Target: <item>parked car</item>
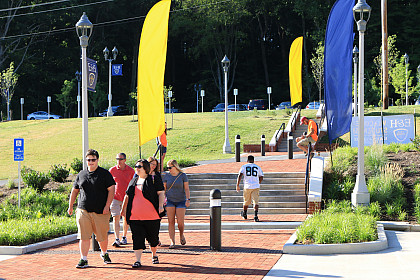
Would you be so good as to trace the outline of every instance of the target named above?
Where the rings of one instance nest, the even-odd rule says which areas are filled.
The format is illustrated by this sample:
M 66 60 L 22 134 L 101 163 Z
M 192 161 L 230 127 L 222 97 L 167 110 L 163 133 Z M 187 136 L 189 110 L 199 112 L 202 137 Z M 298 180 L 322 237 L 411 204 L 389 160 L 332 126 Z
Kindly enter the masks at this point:
M 216 105 L 212 110 L 212 112 L 223 112 L 225 107 L 225 103 L 220 103 Z
M 236 111 L 246 111 L 247 109 L 247 104 L 236 104 Z M 235 111 L 235 104 L 232 104 L 228 106 L 228 111 L 230 112 Z
M 27 115 L 27 120 L 35 120 L 52 119 L 58 119 L 62 118 L 62 116 L 53 114 L 50 113 L 48 116 L 48 113 L 44 111 L 36 111 L 38 112 L 34 112 Z
M 129 113 L 128 109 L 123 105 L 120 105 L 116 106 L 111 106 L 111 109 L 113 113 L 113 117 L 114 116 L 128 115 Z M 103 111 L 104 112 L 99 113 L 99 116 L 104 117 L 106 117 L 107 116 L 108 108 Z
M 321 103 L 317 101 L 313 101 L 309 103 L 306 107 L 306 109 L 314 109 L 318 110 L 320 106 L 320 104 L 323 104 L 323 101 L 321 101 Z
M 276 108 L 276 110 L 291 109 L 292 107 L 291 102 L 289 101 L 285 102 L 281 102 Z
M 250 100 L 248 104 L 248 110 L 253 110 L 255 107 L 258 110 L 266 110 L 268 107 L 267 101 L 263 99 L 253 99 L 255 100 Z
M 416 99 L 415 105 L 420 105 L 420 99 L 418 99 L 417 101 Z

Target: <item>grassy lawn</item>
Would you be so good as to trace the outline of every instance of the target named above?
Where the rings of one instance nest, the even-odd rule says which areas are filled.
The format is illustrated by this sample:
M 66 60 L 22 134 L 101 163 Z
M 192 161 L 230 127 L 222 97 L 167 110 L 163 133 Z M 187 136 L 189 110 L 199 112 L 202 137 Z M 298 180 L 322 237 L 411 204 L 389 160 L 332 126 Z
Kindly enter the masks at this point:
M 13 162 L 13 139 L 20 137 L 25 138 L 25 160 L 22 165 L 28 166 L 38 171 L 48 171 L 52 164 L 70 164 L 75 157 L 82 158 L 82 119 L 58 119 L 56 120 L 29 120 L 5 122 L 0 123 L 0 179 L 17 178 L 17 162 Z M 168 150 L 166 158 L 185 159 L 196 161 L 227 158 L 234 157 L 234 154 L 223 154 L 222 149 L 224 141 L 224 113 L 182 113 L 173 115 L 173 128 L 168 131 Z M 125 152 L 129 158 L 139 158 L 138 137 L 138 123 L 133 121 L 132 116 L 120 116 L 109 118 L 89 118 L 89 146 L 99 151 L 101 163 L 114 162 L 116 153 Z M 267 143 L 282 123 L 288 121 L 288 117 L 284 111 L 246 111 L 229 113 L 229 138 L 233 153 L 235 146 L 235 135 L 240 134 L 242 144 L 259 144 L 261 135 L 265 133 Z M 142 146 L 142 157 L 153 155 L 156 149 L 156 142 L 152 140 Z M 315 118 L 315 110 L 305 110 L 305 115 Z M 172 128 L 172 120 L 171 115 L 167 115 L 168 128 Z

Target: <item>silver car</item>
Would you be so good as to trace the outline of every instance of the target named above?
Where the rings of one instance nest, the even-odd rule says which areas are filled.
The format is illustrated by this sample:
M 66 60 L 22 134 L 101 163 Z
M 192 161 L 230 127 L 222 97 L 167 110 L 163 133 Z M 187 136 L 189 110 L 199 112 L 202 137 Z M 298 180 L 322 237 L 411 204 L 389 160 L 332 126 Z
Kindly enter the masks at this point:
M 58 119 L 62 118 L 62 116 L 53 114 L 48 114 L 47 112 L 43 111 L 39 111 L 37 112 L 31 113 L 27 115 L 27 120 L 35 120 L 52 119 Z

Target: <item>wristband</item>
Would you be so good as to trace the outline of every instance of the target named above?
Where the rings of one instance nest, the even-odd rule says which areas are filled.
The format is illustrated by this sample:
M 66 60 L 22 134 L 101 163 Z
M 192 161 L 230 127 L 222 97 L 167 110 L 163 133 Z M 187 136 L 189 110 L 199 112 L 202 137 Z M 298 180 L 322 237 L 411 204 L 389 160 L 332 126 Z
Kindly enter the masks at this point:
M 188 199 L 185 200 L 190 201 L 189 197 Z

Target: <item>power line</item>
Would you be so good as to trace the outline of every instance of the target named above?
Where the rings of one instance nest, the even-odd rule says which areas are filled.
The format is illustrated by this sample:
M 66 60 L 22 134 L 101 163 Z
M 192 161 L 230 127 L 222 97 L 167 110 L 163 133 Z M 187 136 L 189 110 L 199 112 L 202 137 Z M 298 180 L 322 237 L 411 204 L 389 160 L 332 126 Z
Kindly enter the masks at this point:
M 54 29 L 56 30 L 42 31 L 33 33 L 29 33 L 23 34 L 0 37 L 0 40 L 12 39 L 16 39 L 29 36 L 34 36 L 48 34 L 67 32 L 73 30 L 74 32 L 75 28 L 76 27 L 70 27 L 72 28 Z M 141 19 L 146 17 L 145 14 L 144 16 L 140 16 L 123 19 L 116 20 L 94 24 L 94 26 L 101 26 L 119 24 L 125 22 L 127 22 Z M 225 1 L 221 1 L 213 3 L 200 5 L 188 8 L 181 9 L 170 11 L 170 13 L 172 13 L 190 10 L 208 6 L 224 3 L 233 1 L 231 0 L 223 0 Z
M 43 13 L 55 11 L 61 10 L 65 10 L 79 7 L 100 4 L 109 2 L 113 2 L 115 0 L 106 0 L 98 2 L 83 4 L 72 6 L 59 8 L 47 10 L 35 12 L 28 13 L 22 14 L 11 15 L 0 17 L 0 19 L 6 18 L 23 16 L 30 15 L 38 14 Z
M 54 4 L 65 2 L 72 1 L 70 0 L 59 0 L 57 1 L 45 3 L 42 3 L 36 4 L 25 6 L 16 7 L 4 9 L 1 9 L 0 12 L 5 12 L 15 10 L 27 8 L 31 8 L 39 6 L 49 5 Z

